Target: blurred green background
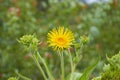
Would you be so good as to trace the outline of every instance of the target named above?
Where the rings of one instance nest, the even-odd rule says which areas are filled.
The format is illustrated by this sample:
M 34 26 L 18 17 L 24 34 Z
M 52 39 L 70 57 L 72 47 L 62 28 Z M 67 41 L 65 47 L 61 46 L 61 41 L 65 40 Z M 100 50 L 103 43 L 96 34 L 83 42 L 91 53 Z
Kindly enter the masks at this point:
M 35 34 L 42 43 L 39 45 L 39 49 L 43 57 L 46 58 L 50 67 L 53 71 L 54 74 L 58 79 L 59 75 L 59 67 L 60 63 L 58 57 L 58 55 L 49 48 L 46 42 L 47 34 L 49 30 L 53 28 L 58 26 L 62 26 L 69 27 L 75 34 L 76 39 L 82 35 L 86 35 L 90 36 L 90 41 L 89 43 L 82 52 L 83 58 L 79 65 L 77 66 L 77 70 L 82 72 L 86 67 L 94 63 L 95 61 L 98 57 L 100 55 L 102 59 L 101 60 L 99 64 L 91 76 L 92 77 L 99 75 L 102 70 L 103 65 L 106 60 L 106 55 L 110 56 L 115 55 L 112 53 L 118 53 L 118 52 L 120 48 L 120 1 L 118 0 L 108 0 L 107 2 L 101 1 L 94 3 L 86 3 L 85 0 L 0 0 L 0 80 L 6 80 L 8 77 L 12 76 L 16 76 L 15 71 L 16 70 L 17 70 L 22 74 L 33 79 L 34 80 L 43 80 L 42 77 L 37 68 L 31 57 L 30 53 L 22 47 L 21 46 L 17 41 L 20 37 L 26 34 Z M 69 71 L 69 67 L 66 67 L 66 71 L 70 72 Z

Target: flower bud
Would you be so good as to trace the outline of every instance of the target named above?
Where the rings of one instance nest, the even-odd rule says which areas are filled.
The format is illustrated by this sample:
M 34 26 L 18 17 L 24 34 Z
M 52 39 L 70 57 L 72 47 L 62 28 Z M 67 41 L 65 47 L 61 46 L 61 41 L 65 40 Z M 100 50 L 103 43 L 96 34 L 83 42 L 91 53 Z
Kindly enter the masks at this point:
M 20 38 L 19 43 L 20 43 L 28 47 L 31 47 L 33 49 L 37 49 L 37 47 L 39 44 L 39 40 L 33 35 L 24 35 L 24 36 Z
M 89 37 L 84 35 L 80 37 L 80 41 L 84 44 L 87 44 L 89 40 Z

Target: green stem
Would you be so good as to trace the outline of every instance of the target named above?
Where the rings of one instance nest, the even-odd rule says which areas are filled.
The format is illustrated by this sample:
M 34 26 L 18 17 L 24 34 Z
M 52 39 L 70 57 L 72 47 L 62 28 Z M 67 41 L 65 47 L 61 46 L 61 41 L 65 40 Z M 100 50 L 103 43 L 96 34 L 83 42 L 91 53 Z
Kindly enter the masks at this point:
M 75 68 L 73 63 L 72 56 L 70 52 L 70 50 L 68 50 L 69 52 L 70 61 L 71 67 L 71 73 L 70 80 L 74 80 L 73 79 L 74 68 Z
M 48 75 L 50 79 L 51 80 L 55 80 L 54 77 L 53 77 L 51 72 L 43 58 L 40 56 L 39 52 L 37 52 L 37 54 L 39 58 L 42 62 L 46 69 Z
M 81 46 L 79 50 L 78 51 L 77 56 L 79 56 L 82 52 L 84 47 L 82 43 Z
M 24 76 L 17 72 L 16 72 L 18 76 L 25 80 L 32 80 Z
M 64 52 L 60 53 L 61 65 L 62 78 L 62 80 L 64 80 L 64 58 L 63 53 Z
M 33 58 L 39 69 L 43 76 L 45 80 L 47 80 L 47 78 L 42 68 L 37 59 L 35 55 L 33 53 Z

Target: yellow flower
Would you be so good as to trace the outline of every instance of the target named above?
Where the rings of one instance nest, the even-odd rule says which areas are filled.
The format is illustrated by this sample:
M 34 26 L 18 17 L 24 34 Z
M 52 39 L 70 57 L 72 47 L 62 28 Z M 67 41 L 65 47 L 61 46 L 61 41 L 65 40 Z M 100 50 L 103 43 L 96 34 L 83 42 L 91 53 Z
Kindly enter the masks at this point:
M 52 29 L 48 34 L 48 40 L 49 46 L 53 47 L 55 50 L 61 50 L 65 49 L 70 48 L 70 47 L 73 43 L 74 39 L 74 35 L 73 34 L 70 30 L 66 28 L 66 29 L 63 27 L 57 27 L 59 28 Z

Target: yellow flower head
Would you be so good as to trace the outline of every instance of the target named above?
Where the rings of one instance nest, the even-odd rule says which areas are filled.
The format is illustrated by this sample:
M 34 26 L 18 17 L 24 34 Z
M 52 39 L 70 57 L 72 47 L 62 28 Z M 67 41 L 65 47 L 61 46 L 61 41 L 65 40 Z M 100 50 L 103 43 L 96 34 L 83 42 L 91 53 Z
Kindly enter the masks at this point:
M 53 47 L 55 50 L 61 50 L 65 49 L 70 48 L 70 47 L 73 43 L 74 39 L 74 35 L 73 34 L 70 30 L 66 28 L 66 29 L 63 27 L 57 27 L 59 28 L 52 29 L 48 34 L 48 40 L 49 46 Z

